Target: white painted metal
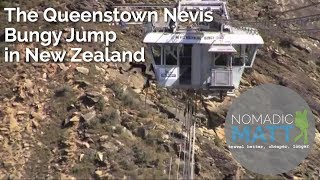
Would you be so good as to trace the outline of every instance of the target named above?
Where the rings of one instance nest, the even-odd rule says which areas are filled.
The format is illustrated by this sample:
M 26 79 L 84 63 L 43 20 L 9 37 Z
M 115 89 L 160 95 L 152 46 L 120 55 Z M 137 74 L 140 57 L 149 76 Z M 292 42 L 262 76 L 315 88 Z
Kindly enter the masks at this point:
M 209 48 L 208 52 L 220 52 L 231 53 L 235 53 L 237 52 L 235 48 L 231 45 L 211 45 L 210 50 Z
M 242 33 L 237 34 L 225 33 L 224 32 L 223 37 L 220 32 L 212 32 L 190 33 L 184 32 L 178 33 L 154 32 L 150 33 L 148 33 L 145 37 L 143 41 L 144 43 L 167 44 L 213 44 L 218 45 L 227 44 L 225 45 L 232 44 L 232 45 L 239 44 L 255 44 L 260 45 L 264 44 L 264 42 L 261 36 L 256 34 Z
M 157 70 L 158 78 L 159 85 L 167 87 L 171 87 L 172 86 L 177 85 L 178 82 L 177 81 L 179 77 L 179 74 L 180 70 L 178 66 L 158 65 L 157 64 L 155 69 Z
M 227 86 L 225 87 L 233 86 L 232 81 L 232 69 L 212 69 L 212 74 L 211 85 L 213 86 L 217 86 L 222 87 Z

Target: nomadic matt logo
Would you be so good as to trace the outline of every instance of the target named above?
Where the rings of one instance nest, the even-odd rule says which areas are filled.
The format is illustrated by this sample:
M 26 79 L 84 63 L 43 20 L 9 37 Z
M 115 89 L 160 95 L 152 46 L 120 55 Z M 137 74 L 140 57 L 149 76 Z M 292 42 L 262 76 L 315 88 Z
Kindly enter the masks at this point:
M 268 84 L 256 87 L 244 93 L 234 101 L 229 110 L 226 119 L 226 128 L 225 126 L 227 144 L 232 154 L 239 163 L 249 170 L 260 174 L 269 175 L 274 175 L 286 172 L 298 166 L 308 155 L 315 137 L 315 124 L 313 115 L 307 103 L 295 92 L 288 88 L 277 85 Z
M 300 129 L 300 134 L 294 138 L 294 139 L 295 144 L 297 141 L 303 137 L 303 140 L 304 144 L 308 144 L 308 130 L 309 126 L 307 114 L 307 109 L 306 111 L 305 109 L 303 113 L 298 111 L 296 112 L 295 121 L 295 126 Z

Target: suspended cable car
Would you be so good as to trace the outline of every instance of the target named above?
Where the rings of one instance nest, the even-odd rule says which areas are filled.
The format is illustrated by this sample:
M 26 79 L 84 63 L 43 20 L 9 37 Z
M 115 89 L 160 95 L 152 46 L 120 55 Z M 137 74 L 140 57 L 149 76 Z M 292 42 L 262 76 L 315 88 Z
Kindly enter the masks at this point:
M 198 11 L 212 11 L 214 15 L 214 21 L 207 23 L 199 22 L 183 23 L 171 20 L 170 22 L 166 23 L 159 21 L 155 23 L 150 22 L 145 25 L 146 33 L 143 42 L 147 44 L 150 54 L 152 54 L 152 63 L 158 84 L 164 87 L 189 89 L 198 90 L 198 89 L 222 92 L 231 92 L 239 87 L 240 81 L 246 68 L 252 68 L 257 53 L 258 47 L 264 44 L 262 37 L 257 33 L 251 33 L 256 29 L 242 29 L 234 28 L 226 23 L 229 18 L 227 10 L 226 2 L 217 0 L 210 1 L 206 0 L 180 0 L 176 5 L 177 11 L 197 12 Z

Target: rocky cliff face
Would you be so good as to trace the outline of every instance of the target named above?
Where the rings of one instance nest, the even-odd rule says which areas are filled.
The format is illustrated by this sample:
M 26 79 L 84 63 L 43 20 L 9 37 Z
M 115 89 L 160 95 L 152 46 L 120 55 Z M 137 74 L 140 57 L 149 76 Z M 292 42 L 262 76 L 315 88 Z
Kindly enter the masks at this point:
M 179 151 L 181 142 L 185 136 L 181 126 L 184 103 L 188 97 L 184 91 L 160 89 L 154 85 L 147 92 L 142 90 L 144 78 L 139 69 L 135 69 L 130 72 L 122 71 L 130 66 L 123 64 L 43 64 L 39 63 L 29 64 L 24 63 L 14 64 L 4 63 L 2 57 L 0 72 L 0 179 L 43 178 L 80 179 L 87 178 L 118 179 L 122 178 L 135 179 L 168 178 L 171 157 L 172 177 L 181 176 L 176 170 L 182 166 Z M 317 120 L 317 129 L 320 130 L 320 42 L 313 36 L 281 31 L 274 33 L 264 29 L 262 33 L 267 44 L 259 51 L 253 70 L 245 74 L 238 94 L 251 87 L 265 83 L 274 83 L 286 86 L 296 91 L 309 103 Z M 195 100 L 198 105 L 198 112 L 195 118 L 199 125 L 196 132 L 196 159 L 195 174 L 198 179 L 265 178 L 318 178 L 320 174 L 320 134 L 316 134 L 316 142 L 311 154 L 300 166 L 288 173 L 274 177 L 260 176 L 241 167 L 232 157 L 225 144 L 223 125 L 227 109 L 236 97 L 228 97 L 222 102 L 212 100 L 204 102 L 204 107 L 200 106 L 199 98 Z M 273 20 L 278 17 L 273 13 L 308 4 L 309 1 L 254 1 L 245 0 L 240 3 L 230 2 L 233 17 L 240 19 L 262 19 Z M 37 29 L 43 27 L 54 29 L 64 28 L 67 33 L 69 27 L 89 29 L 118 30 L 118 41 L 112 48 L 119 50 L 135 50 L 141 46 L 142 28 L 137 26 L 121 33 L 119 27 L 106 24 L 67 24 L 63 26 L 56 24 L 19 25 L 2 23 L 2 28 L 12 26 Z M 51 6 L 67 10 L 95 10 L 107 8 L 104 2 L 83 0 L 75 2 L 55 1 L 1 1 L 1 6 L 18 6 L 39 9 Z M 81 47 L 87 50 L 101 49 L 103 46 L 99 44 L 85 44 Z M 309 9 L 302 12 L 282 15 L 286 18 L 308 15 Z M 38 44 L 21 44 L 14 47 L 19 50 L 29 47 L 36 47 Z M 74 44 L 63 44 L 58 48 L 67 50 L 78 45 Z M 1 55 L 6 44 L 1 42 Z

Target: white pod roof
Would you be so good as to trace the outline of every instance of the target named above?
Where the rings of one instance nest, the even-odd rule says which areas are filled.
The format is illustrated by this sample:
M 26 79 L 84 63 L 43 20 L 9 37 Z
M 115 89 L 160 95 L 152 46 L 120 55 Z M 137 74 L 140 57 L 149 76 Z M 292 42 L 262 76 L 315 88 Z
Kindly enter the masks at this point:
M 232 34 L 230 33 L 224 33 L 222 34 L 218 32 L 211 32 L 189 33 L 184 33 L 186 32 L 178 33 L 153 32 L 152 33 L 148 33 L 145 37 L 143 41 L 144 43 L 153 44 L 224 44 L 228 45 L 233 44 L 264 44 L 264 42 L 261 36 L 257 34 L 241 33 Z

